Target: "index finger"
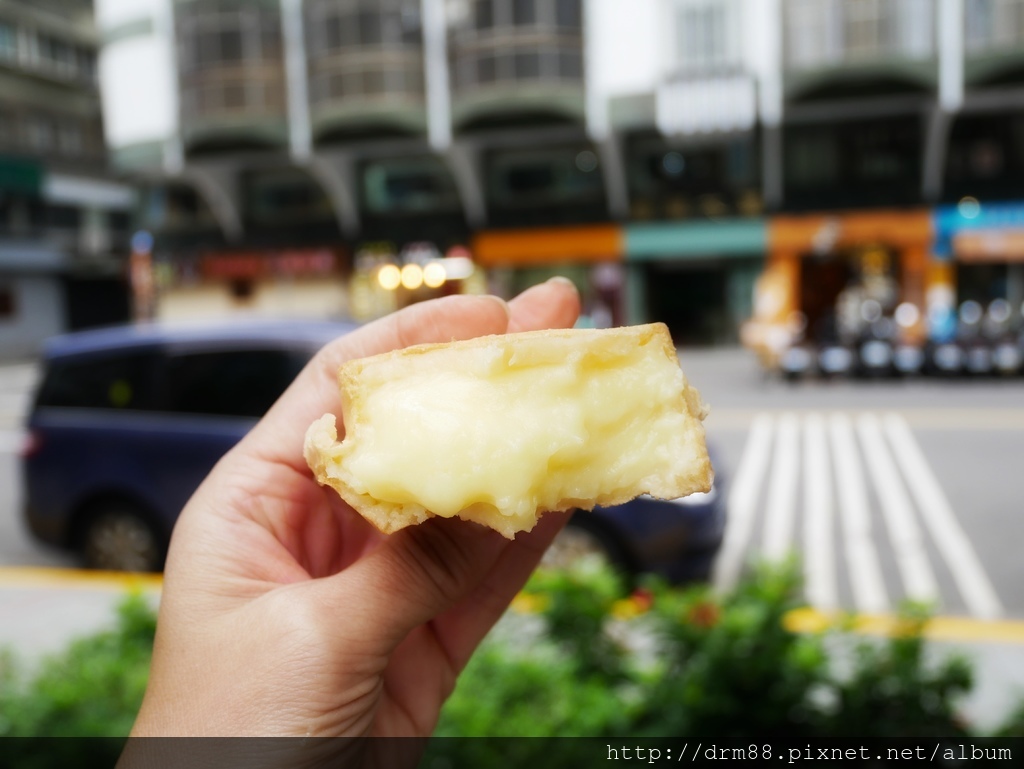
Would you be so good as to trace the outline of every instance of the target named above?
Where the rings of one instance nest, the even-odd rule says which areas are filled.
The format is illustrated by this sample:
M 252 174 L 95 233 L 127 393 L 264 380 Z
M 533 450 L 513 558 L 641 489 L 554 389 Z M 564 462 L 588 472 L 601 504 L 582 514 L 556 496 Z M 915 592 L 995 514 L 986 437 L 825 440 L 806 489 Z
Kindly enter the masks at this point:
M 341 403 L 337 380 L 337 369 L 348 360 L 383 353 L 417 344 L 468 339 L 489 334 L 572 326 L 579 314 L 579 294 L 569 281 L 555 280 L 531 288 L 507 304 L 494 296 L 452 296 L 413 305 L 360 328 L 331 342 L 319 351 L 249 436 L 248 446 L 257 447 L 261 457 L 285 463 L 304 473 L 309 473 L 302 455 L 302 441 L 308 426 L 325 413 L 340 414 Z M 344 430 L 339 419 L 339 434 Z

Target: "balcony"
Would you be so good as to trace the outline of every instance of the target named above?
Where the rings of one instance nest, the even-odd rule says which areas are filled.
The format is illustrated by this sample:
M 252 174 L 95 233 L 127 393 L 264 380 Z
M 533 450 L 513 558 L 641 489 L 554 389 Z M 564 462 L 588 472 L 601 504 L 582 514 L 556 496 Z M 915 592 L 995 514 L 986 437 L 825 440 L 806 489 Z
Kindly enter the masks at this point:
M 688 136 L 750 131 L 757 119 L 756 82 L 744 59 L 743 4 L 738 0 L 676 0 L 671 9 L 672 59 L 655 93 L 655 123 L 664 135 Z
M 803 96 L 825 85 L 834 90 L 836 85 L 849 84 L 855 93 L 888 93 L 934 89 L 937 84 L 936 3 L 931 0 L 784 0 L 784 67 L 787 96 Z
M 582 0 L 475 0 L 465 18 L 449 20 L 454 124 L 459 127 L 475 124 L 508 121 L 513 115 L 541 121 L 582 123 L 584 119 L 584 51 L 582 31 Z
M 969 85 L 998 84 L 1007 80 L 1021 81 L 1024 67 L 1024 0 L 964 0 L 965 79 Z
M 187 151 L 194 152 L 206 146 L 230 147 L 281 146 L 287 141 L 287 123 L 280 11 L 276 3 L 242 3 L 230 0 L 207 1 L 188 0 L 175 5 L 182 135 Z
M 422 32 L 418 0 L 310 0 L 305 7 L 311 119 L 314 136 L 320 138 L 328 135 L 392 131 L 403 133 L 421 133 L 426 127 Z

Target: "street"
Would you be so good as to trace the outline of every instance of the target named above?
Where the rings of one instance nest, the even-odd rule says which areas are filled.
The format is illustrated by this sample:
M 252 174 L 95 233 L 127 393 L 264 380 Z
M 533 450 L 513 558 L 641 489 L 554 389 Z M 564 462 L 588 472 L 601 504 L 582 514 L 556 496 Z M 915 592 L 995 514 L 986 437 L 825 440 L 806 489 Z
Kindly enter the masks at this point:
M 985 619 L 1024 618 L 1024 567 L 1016 546 L 1024 537 L 1024 522 L 1016 458 L 1024 454 L 1024 382 L 983 380 L 844 381 L 788 383 L 763 379 L 752 358 L 737 350 L 684 352 L 680 355 L 684 370 L 712 407 L 707 423 L 709 438 L 718 453 L 729 492 L 729 529 L 716 569 L 716 583 L 728 588 L 752 559 L 778 559 L 792 553 L 800 557 L 807 600 L 818 609 L 881 613 L 895 611 L 906 598 L 929 602 L 940 614 Z
M 720 473 L 727 486 L 730 522 L 714 579 L 724 588 L 734 583 L 751 559 L 800 556 L 808 601 L 821 610 L 842 609 L 874 614 L 894 611 L 905 598 L 931 602 L 941 614 L 982 619 L 1024 619 L 1024 563 L 1018 553 L 1024 530 L 1017 457 L 1024 456 L 1024 381 L 948 380 L 808 382 L 793 384 L 764 379 L 750 353 L 737 349 L 681 351 L 684 371 L 712 408 L 706 424 Z M 0 566 L 73 566 L 75 559 L 34 543 L 21 526 L 17 456 L 23 418 L 37 371 L 30 365 L 0 367 Z

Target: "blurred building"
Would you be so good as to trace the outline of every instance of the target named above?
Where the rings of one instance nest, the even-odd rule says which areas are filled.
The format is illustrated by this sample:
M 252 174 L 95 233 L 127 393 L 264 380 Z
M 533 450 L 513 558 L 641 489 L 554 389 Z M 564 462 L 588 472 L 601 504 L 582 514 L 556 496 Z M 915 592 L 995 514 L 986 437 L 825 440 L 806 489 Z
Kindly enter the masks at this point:
M 833 333 L 842 298 L 854 292 L 877 301 L 891 319 L 900 303 L 908 306 L 901 334 L 915 341 L 936 330 L 927 320 L 955 313 L 956 304 L 971 299 L 986 304 L 1000 297 L 1019 309 L 1024 298 L 1024 251 L 1019 249 L 1024 195 L 1017 183 L 1024 160 L 1024 47 L 1024 3 L 1019 0 L 781 0 L 779 101 L 781 106 L 777 127 L 766 131 L 782 162 L 766 165 L 765 196 L 781 214 L 769 222 L 767 269 L 760 299 L 761 330 L 792 325 L 793 310 L 802 313 L 799 323 L 810 336 Z
M 88 0 L 0 0 L 0 355 L 7 357 L 34 355 L 45 337 L 65 330 L 127 319 L 128 303 L 124 271 L 127 234 L 134 202 L 132 188 L 111 180 L 107 167 L 96 73 L 97 37 Z
M 1016 124 L 1024 125 L 1024 2 L 1020 0 L 518 0 L 96 0 L 103 45 L 100 67 L 108 142 L 114 163 L 142 187 L 142 226 L 154 233 L 161 313 L 264 309 L 287 312 L 372 314 L 420 297 L 479 286 L 484 269 L 491 289 L 508 294 L 558 271 L 578 282 L 594 323 L 665 320 L 681 343 L 731 341 L 752 313 L 763 329 L 788 326 L 798 310 L 808 328 L 827 323 L 844 288 L 863 278 L 892 287 L 893 301 L 913 305 L 924 319 L 929 301 L 967 292 L 1023 296 L 1016 234 L 994 247 L 989 229 L 1014 217 L 982 217 L 986 230 L 952 214 L 1001 199 L 1012 208 L 1024 150 Z M 422 269 L 447 254 L 446 281 L 429 288 Z

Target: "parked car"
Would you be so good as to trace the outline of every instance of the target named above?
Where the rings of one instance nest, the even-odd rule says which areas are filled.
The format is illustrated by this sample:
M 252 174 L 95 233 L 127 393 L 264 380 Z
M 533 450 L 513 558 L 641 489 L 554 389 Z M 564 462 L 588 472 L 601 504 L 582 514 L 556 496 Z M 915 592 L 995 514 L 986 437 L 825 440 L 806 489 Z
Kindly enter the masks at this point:
M 31 532 L 42 541 L 79 553 L 87 567 L 136 571 L 161 570 L 172 528 L 182 507 L 219 458 L 244 436 L 322 344 L 355 328 L 352 324 L 300 322 L 252 322 L 169 327 L 156 324 L 82 332 L 53 338 L 44 350 L 44 370 L 27 425 L 27 438 L 23 452 L 24 514 Z M 724 502 L 717 489 L 671 503 L 643 498 L 622 506 L 575 516 L 559 547 L 574 540 L 573 548 L 600 549 L 611 561 L 631 571 L 656 571 L 673 580 L 706 576 L 721 540 L 724 523 Z
M 726 519 L 721 477 L 717 477 L 710 492 L 693 494 L 677 500 L 658 500 L 646 495 L 615 507 L 597 507 L 591 512 L 577 511 L 544 556 L 546 565 L 557 567 L 577 558 L 596 555 L 631 580 L 643 573 L 654 573 L 673 583 L 708 580 L 722 542 Z

